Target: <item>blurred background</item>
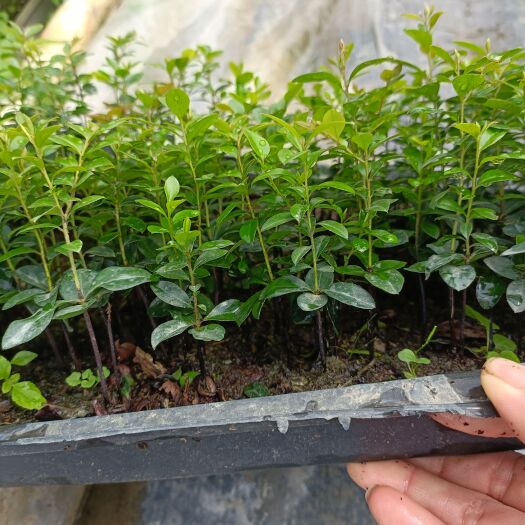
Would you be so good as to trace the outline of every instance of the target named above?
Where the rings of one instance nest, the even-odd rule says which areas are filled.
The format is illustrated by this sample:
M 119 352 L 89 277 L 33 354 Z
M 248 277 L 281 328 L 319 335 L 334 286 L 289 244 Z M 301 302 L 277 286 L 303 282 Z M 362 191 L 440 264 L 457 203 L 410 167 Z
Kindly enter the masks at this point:
M 420 12 L 426 3 L 421 0 L 191 0 L 6 0 L 0 0 L 0 10 L 22 26 L 38 23 L 44 24 L 42 36 L 53 43 L 47 48 L 50 54 L 61 48 L 60 42 L 78 38 L 78 46 L 88 52 L 85 70 L 100 68 L 105 58 L 107 37 L 123 35 L 132 31 L 138 36 L 134 57 L 144 75 L 142 82 L 149 83 L 159 78 L 160 70 L 150 65 L 179 54 L 185 49 L 204 44 L 224 51 L 218 75 L 226 75 L 229 61 L 242 62 L 271 86 L 275 99 L 284 92 L 288 81 L 299 74 L 316 69 L 337 53 L 339 39 L 356 44 L 351 60 L 355 63 L 380 56 L 391 55 L 407 60 L 418 61 L 417 49 L 401 29 L 407 24 L 402 13 Z M 215 525 L 278 525 L 349 524 L 364 525 L 373 523 L 359 489 L 349 481 L 343 466 L 323 466 L 252 472 L 225 476 L 107 486 L 4 489 L 0 491 L 0 525 L 73 525 L 129 524 L 160 525 L 198 524 Z M 443 48 L 453 48 L 455 40 L 467 40 L 483 45 L 489 37 L 494 50 L 524 46 L 525 2 L 517 0 L 437 0 L 434 5 L 445 13 L 438 26 L 435 39 Z M 94 101 L 95 107 L 102 108 L 106 93 L 102 90 Z

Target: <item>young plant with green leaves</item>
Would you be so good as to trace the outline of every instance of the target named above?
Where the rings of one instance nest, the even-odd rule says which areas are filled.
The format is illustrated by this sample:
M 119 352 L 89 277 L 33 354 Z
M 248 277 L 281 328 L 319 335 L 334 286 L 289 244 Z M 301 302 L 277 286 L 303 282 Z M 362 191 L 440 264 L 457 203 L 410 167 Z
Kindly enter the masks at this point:
M 9 360 L 0 355 L 0 371 L 1 393 L 10 397 L 11 401 L 18 406 L 25 409 L 33 410 L 42 408 L 47 402 L 38 387 L 32 381 L 21 381 L 21 374 L 18 372 L 14 372 L 13 367 L 24 367 L 39 356 L 36 353 L 22 350 L 18 352 Z
M 420 365 L 429 365 L 432 361 L 427 357 L 422 357 L 420 354 L 430 343 L 436 331 L 437 327 L 435 325 L 429 333 L 422 345 L 421 345 L 415 350 L 405 348 L 397 353 L 397 358 L 401 361 L 406 364 L 408 370 L 404 372 L 405 377 L 409 379 L 417 377 L 418 369 Z
M 478 303 L 493 325 L 515 324 L 525 308 L 524 136 L 524 50 L 493 51 L 491 46 L 456 41 L 454 50 L 438 45 L 434 31 L 442 13 L 430 8 L 409 18 L 412 25 L 404 34 L 418 45 L 422 58 L 416 64 L 386 56 L 349 66 L 354 46 L 340 42 L 338 55 L 327 68 L 295 77 L 280 101 L 268 103 L 269 87 L 240 64 L 230 64 L 230 79 L 215 79 L 220 53 L 202 46 L 165 60 L 163 81 L 138 87 L 141 75 L 133 58 L 133 34 L 110 38 L 108 60 L 100 71 L 85 73 L 80 66 L 84 55 L 69 44 L 49 61 L 42 58 L 37 28 L 23 31 L 1 21 L 0 68 L 4 81 L 0 99 L 0 292 L 3 352 L 24 344 L 75 367 L 78 381 L 98 379 L 107 403 L 130 398 L 132 385 L 127 369 L 121 374 L 114 339 L 127 336 L 174 358 L 173 370 L 189 365 L 179 361 L 194 343 L 203 382 L 209 375 L 205 354 L 220 345 L 264 346 L 292 367 L 300 344 L 310 346 L 321 369 L 338 341 L 366 326 L 370 358 L 382 310 L 402 311 L 406 303 L 420 314 L 411 328 L 428 342 L 428 327 L 449 318 L 452 346 L 465 347 L 465 316 Z M 93 113 L 89 98 L 101 83 L 110 92 L 105 111 Z M 503 336 L 489 338 L 487 350 L 522 358 L 522 348 L 501 347 Z M 410 374 L 415 372 L 420 349 L 407 356 Z M 104 366 L 111 370 L 113 381 L 106 382 Z M 92 377 L 81 376 L 91 366 Z

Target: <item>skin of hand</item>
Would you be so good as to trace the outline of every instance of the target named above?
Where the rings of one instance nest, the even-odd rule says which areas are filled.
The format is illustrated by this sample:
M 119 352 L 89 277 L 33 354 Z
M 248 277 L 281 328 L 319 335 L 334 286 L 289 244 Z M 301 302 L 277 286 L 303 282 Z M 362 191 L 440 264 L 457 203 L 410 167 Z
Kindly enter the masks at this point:
M 366 491 L 366 499 L 371 512 L 379 525 L 525 525 L 525 456 L 514 452 L 495 453 L 460 456 L 436 457 L 348 464 L 348 472 L 352 479 Z M 501 417 L 485 422 L 477 419 L 446 415 L 435 416 L 434 419 L 447 426 L 469 432 L 469 427 L 474 426 L 477 434 L 482 424 L 486 436 L 515 436 L 525 443 L 525 366 L 500 358 L 491 358 L 485 364 L 481 372 L 481 383 L 487 395 L 494 405 Z

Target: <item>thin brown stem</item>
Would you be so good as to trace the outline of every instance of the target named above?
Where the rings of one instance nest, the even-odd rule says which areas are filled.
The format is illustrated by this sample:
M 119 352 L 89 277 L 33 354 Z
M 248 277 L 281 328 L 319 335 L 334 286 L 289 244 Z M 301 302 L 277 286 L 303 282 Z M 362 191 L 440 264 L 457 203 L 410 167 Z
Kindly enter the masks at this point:
M 318 356 L 316 362 L 316 366 L 326 370 L 326 349 L 324 339 L 324 335 L 322 315 L 320 309 L 318 309 L 315 314 L 316 332 L 318 351 Z
M 62 328 L 67 349 L 75 370 L 80 371 L 82 368 L 80 361 L 77 355 L 68 333 L 67 329 L 64 324 Z
M 108 339 L 109 345 L 112 364 L 113 372 L 117 377 L 118 380 L 120 377 L 117 360 L 114 339 L 112 327 L 111 314 L 112 310 L 111 303 L 108 303 L 107 307 L 105 312 L 102 312 L 102 314 L 106 328 Z
M 88 333 L 95 358 L 102 394 L 106 401 L 110 402 L 110 398 L 107 383 L 103 372 L 103 368 L 101 356 L 98 344 L 92 322 L 91 318 L 88 311 L 84 311 L 83 315 Z
M 205 346 L 204 341 L 198 340 L 197 343 L 197 356 L 199 363 L 200 371 L 202 379 L 203 378 L 207 376 L 207 368 L 205 358 Z
M 60 368 L 64 368 L 65 364 L 60 352 L 58 345 L 54 336 L 50 329 L 46 327 L 45 334 L 47 339 L 52 350 L 58 365 Z

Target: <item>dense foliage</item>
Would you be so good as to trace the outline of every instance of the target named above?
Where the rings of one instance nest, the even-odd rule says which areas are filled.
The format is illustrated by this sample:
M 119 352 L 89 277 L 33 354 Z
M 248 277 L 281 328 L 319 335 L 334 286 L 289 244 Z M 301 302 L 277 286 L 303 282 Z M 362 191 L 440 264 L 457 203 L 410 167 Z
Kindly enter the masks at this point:
M 1 341 L 3 350 L 19 347 L 43 334 L 59 355 L 57 337 L 64 338 L 74 360 L 70 331 L 88 333 L 99 376 L 87 378 L 108 396 L 98 339 L 92 320 L 94 313 L 103 309 L 112 349 L 112 370 L 117 371 L 111 332 L 111 311 L 132 300 L 152 324 L 151 345 L 172 344 L 186 330 L 195 339 L 202 374 L 206 376 L 205 343 L 224 339 L 228 321 L 241 324 L 260 317 L 264 308 L 274 309 L 278 317 L 314 324 L 321 368 L 325 362 L 325 332 L 338 315 L 374 309 L 377 300 L 386 294 L 403 294 L 405 278 L 414 280 L 418 291 L 420 328 L 423 343 L 435 321 L 427 317 L 427 279 L 438 274 L 450 292 L 440 295 L 452 318 L 460 320 L 454 343 L 463 346 L 462 322 L 468 309 L 484 321 L 497 304 L 513 316 L 525 311 L 524 120 L 525 95 L 524 52 L 521 48 L 500 52 L 461 41 L 453 52 L 436 45 L 432 32 L 441 14 L 428 8 L 422 15 L 410 15 L 413 27 L 405 31 L 426 58 L 426 68 L 394 58 L 377 58 L 348 69 L 353 45 L 340 44 L 339 54 L 328 69 L 294 78 L 281 100 L 268 104 L 269 87 L 239 64 L 230 64 L 231 78 L 223 81 L 215 75 L 219 53 L 202 46 L 164 62 L 165 80 L 149 88 L 137 87 L 141 77 L 132 58 L 133 35 L 111 39 L 105 68 L 90 74 L 79 68 L 84 55 L 68 45 L 61 54 L 44 61 L 33 31 L 4 26 L 0 43 L 0 288 L 4 319 L 15 311 Z M 88 104 L 98 82 L 110 87 L 113 95 L 104 112 L 93 114 Z M 514 359 L 514 347 L 495 348 L 490 325 L 485 352 L 499 351 Z M 417 351 L 400 356 L 417 366 Z

